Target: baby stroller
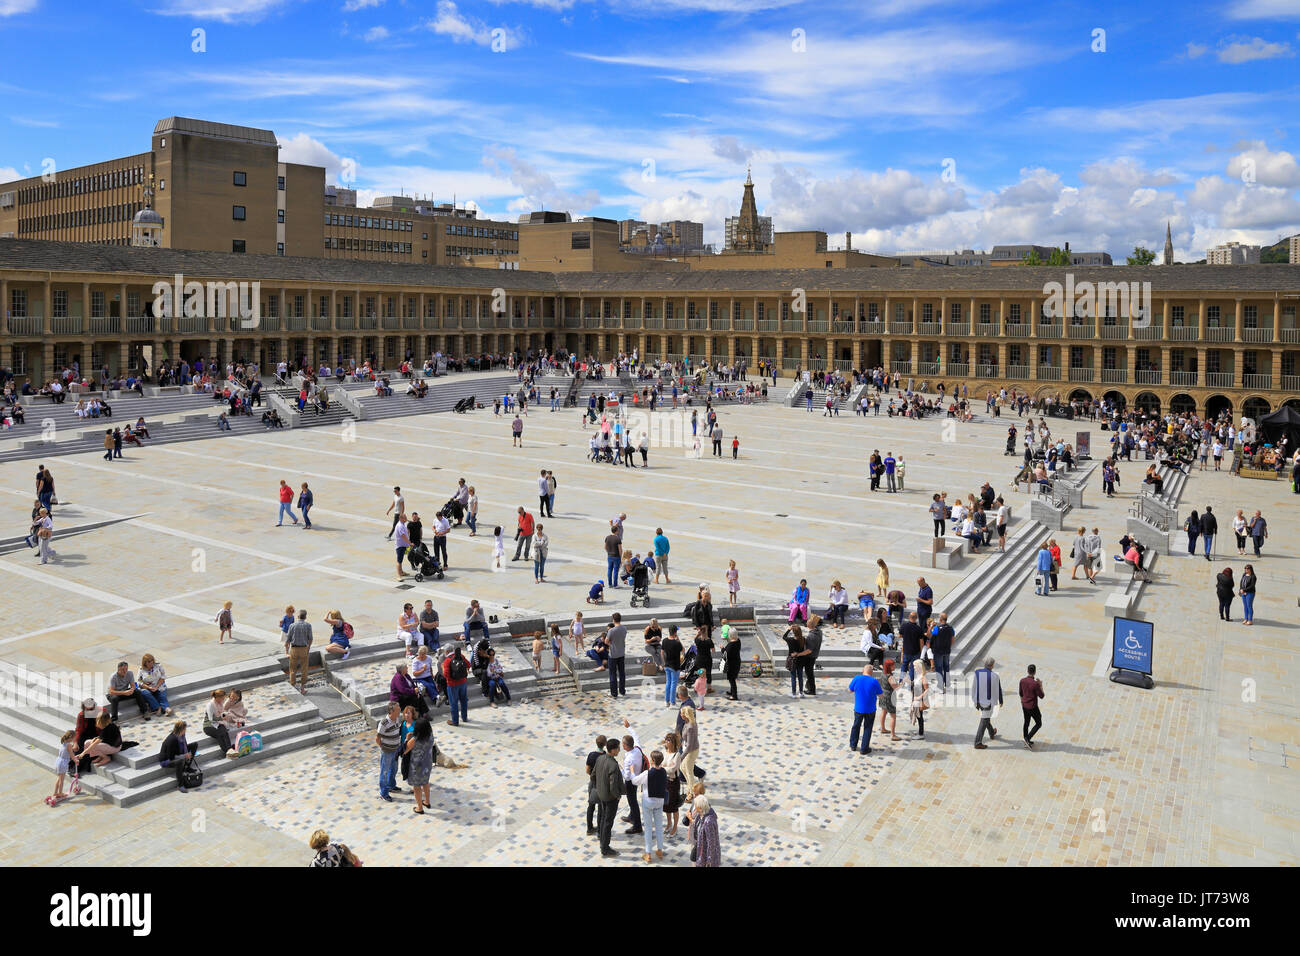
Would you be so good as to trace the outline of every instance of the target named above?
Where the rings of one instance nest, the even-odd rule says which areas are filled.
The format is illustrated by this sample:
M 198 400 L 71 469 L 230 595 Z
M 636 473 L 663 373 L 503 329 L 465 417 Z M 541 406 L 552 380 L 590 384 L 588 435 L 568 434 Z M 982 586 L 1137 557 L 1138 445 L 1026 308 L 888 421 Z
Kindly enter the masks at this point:
M 444 573 L 438 561 L 425 544 L 422 542 L 409 548 L 406 557 L 415 572 L 415 578 L 417 582 L 423 581 L 425 577 L 434 578 L 441 581 L 444 577 Z
M 453 496 L 444 506 L 442 510 L 445 515 L 453 520 L 456 525 L 461 525 L 464 515 L 464 506 Z
M 643 564 L 638 563 L 631 571 L 631 577 L 632 593 L 629 605 L 634 608 L 638 606 L 649 607 L 649 596 L 650 574 L 649 569 Z
M 1016 455 L 1016 435 L 1014 431 L 1009 431 L 1006 444 L 1004 455 Z

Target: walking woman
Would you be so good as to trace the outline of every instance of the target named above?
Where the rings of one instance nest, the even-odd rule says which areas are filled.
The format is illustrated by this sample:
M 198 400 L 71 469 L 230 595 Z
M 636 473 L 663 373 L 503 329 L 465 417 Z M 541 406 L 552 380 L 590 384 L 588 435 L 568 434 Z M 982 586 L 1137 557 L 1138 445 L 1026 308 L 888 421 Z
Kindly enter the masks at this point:
M 1193 509 L 1190 514 L 1185 523 L 1184 529 L 1188 537 L 1188 554 L 1194 554 L 1197 540 L 1201 533 L 1201 524 L 1200 517 L 1197 511 Z
M 468 486 L 469 498 L 466 506 L 465 521 L 470 530 L 469 534 L 470 538 L 477 535 L 477 514 L 479 502 L 474 486 Z
M 1231 567 L 1225 567 L 1216 577 L 1216 594 L 1218 598 L 1220 620 L 1231 621 L 1230 612 L 1236 586 Z
M 917 662 L 920 666 L 916 668 L 915 675 L 913 680 L 912 699 L 910 714 L 911 718 L 918 725 L 917 736 L 920 740 L 925 738 L 925 713 L 930 707 L 929 693 L 930 689 L 930 683 L 929 676 L 932 671 L 933 663 L 932 659 L 922 659 Z
M 410 757 L 410 764 L 408 782 L 412 788 L 415 799 L 414 813 L 423 815 L 425 808 L 431 808 L 429 788 L 429 779 L 434 757 L 434 742 L 430 722 L 425 718 L 420 718 L 415 722 L 413 732 L 407 741 L 406 750 Z
M 719 867 L 721 863 L 717 816 L 706 795 L 700 794 L 694 800 L 689 832 L 692 846 L 692 859 L 696 867 Z
M 663 744 L 666 752 L 664 766 L 667 776 L 667 793 L 663 806 L 666 822 L 665 836 L 670 837 L 676 834 L 678 823 L 678 814 L 682 803 L 680 767 L 682 761 L 681 740 L 678 734 L 670 731 L 665 737 Z
M 804 696 L 804 670 L 803 659 L 812 652 L 807 648 L 801 628 L 797 625 L 793 625 L 783 634 L 783 638 L 787 645 L 788 651 L 786 662 L 786 669 L 790 672 L 791 688 L 791 698 L 797 699 Z
M 685 792 L 689 793 L 694 783 L 694 768 L 700 747 L 698 726 L 696 712 L 693 707 L 686 706 L 681 709 L 683 724 L 681 736 L 682 754 L 680 762 L 680 772 L 685 788 Z
M 1246 564 L 1244 571 L 1238 583 L 1239 592 L 1241 596 L 1243 605 L 1243 625 L 1253 625 L 1253 607 L 1256 590 L 1256 577 L 1252 564 Z
M 727 640 L 722 649 L 722 653 L 724 660 L 724 674 L 729 683 L 729 690 L 726 696 L 729 700 L 738 701 L 738 696 L 736 680 L 741 668 L 741 645 L 739 635 L 735 627 L 729 625 L 724 629 L 727 633 Z
M 889 571 L 887 565 L 883 559 L 878 558 L 876 563 L 878 567 L 875 583 L 876 585 L 876 596 L 881 598 L 885 597 L 889 589 Z
M 1247 521 L 1242 510 L 1238 509 L 1232 521 L 1232 526 L 1236 542 L 1237 551 L 1239 556 L 1245 556 L 1246 552 L 1247 525 Z
M 1077 536 L 1072 545 L 1071 554 L 1074 561 L 1071 576 L 1072 581 L 1077 579 L 1077 572 L 1082 566 L 1086 578 L 1091 580 L 1090 565 L 1090 556 L 1087 545 L 1086 528 L 1081 526 L 1077 532 Z

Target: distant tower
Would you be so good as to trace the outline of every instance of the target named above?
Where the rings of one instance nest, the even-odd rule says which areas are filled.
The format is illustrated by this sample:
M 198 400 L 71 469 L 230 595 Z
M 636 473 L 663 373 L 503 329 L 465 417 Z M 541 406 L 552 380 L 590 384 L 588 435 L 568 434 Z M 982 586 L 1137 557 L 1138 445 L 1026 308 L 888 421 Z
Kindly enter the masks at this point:
M 131 225 L 131 245 L 139 247 L 160 247 L 162 240 L 163 219 L 151 206 L 154 191 L 153 186 L 153 175 L 143 189 L 144 201 L 144 208 L 133 217 Z
M 1173 265 L 1174 252 L 1171 234 L 1170 224 L 1167 221 L 1167 228 L 1166 239 L 1164 249 L 1164 256 L 1163 265 Z
M 766 249 L 762 236 L 759 219 L 757 212 L 751 171 L 747 168 L 747 175 L 733 248 L 738 251 L 760 252 Z

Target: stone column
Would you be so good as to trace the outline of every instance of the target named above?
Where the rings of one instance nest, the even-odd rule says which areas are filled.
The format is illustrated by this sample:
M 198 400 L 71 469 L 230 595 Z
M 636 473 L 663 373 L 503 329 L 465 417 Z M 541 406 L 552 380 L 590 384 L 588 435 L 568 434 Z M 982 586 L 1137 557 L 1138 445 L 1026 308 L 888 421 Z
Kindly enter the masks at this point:
M 1240 344 L 1243 340 L 1243 299 L 1239 297 L 1235 299 L 1234 322 L 1234 341 Z

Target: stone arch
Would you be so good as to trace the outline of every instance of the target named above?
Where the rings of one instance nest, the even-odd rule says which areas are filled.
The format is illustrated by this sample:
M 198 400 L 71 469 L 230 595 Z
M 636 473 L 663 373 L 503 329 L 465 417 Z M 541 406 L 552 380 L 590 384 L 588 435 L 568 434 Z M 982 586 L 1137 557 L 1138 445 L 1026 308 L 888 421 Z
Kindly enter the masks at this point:
M 1127 408 L 1128 400 L 1124 393 L 1118 390 L 1109 390 L 1102 395 L 1104 400 L 1111 403 L 1120 408 Z
M 1185 393 L 1180 393 L 1172 397 L 1169 405 L 1171 413 L 1178 415 L 1194 414 L 1197 409 L 1197 404 L 1194 398 Z
M 1259 396 L 1253 396 L 1246 399 L 1242 404 L 1242 416 L 1247 418 L 1258 419 L 1268 414 L 1272 410 L 1271 405 L 1267 399 Z
M 1225 411 L 1231 416 L 1234 408 L 1232 401 L 1222 394 L 1217 394 L 1207 399 L 1205 406 L 1206 417 L 1212 420 Z
M 1283 404 L 1300 411 L 1300 398 L 1292 398 L 1285 401 Z
M 1066 401 L 1088 402 L 1093 400 L 1093 395 L 1088 389 L 1080 388 L 1075 388 L 1068 394 Z
M 1161 409 L 1161 401 L 1158 395 L 1150 391 L 1144 391 L 1135 396 L 1134 403 L 1134 407 L 1159 416 Z

